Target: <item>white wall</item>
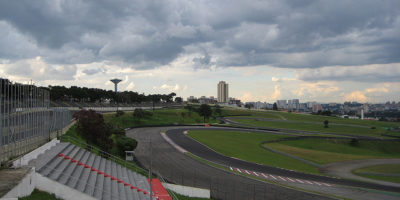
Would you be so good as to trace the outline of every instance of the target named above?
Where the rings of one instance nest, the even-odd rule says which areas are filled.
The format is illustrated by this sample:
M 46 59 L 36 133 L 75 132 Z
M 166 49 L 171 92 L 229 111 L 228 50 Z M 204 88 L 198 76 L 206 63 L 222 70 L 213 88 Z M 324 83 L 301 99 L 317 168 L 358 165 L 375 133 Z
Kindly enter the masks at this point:
M 36 173 L 34 168 L 32 168 L 28 174 L 23 178 L 21 182 L 5 195 L 4 194 L 3 198 L 0 198 L 0 200 L 17 200 L 19 196 L 20 197 L 28 196 L 31 194 L 35 187 L 36 183 Z
M 50 193 L 55 194 L 56 197 L 66 200 L 96 200 L 95 198 L 79 191 L 62 184 L 41 175 L 42 174 L 36 173 L 36 178 L 37 180 L 35 188 Z
M 173 191 L 179 194 L 190 197 L 205 198 L 210 198 L 210 190 L 198 188 L 186 186 L 172 184 L 166 183 L 162 183 L 165 188 Z
M 31 160 L 35 159 L 41 154 L 42 154 L 47 150 L 48 150 L 60 142 L 59 140 L 55 139 L 54 139 L 49 142 L 41 146 L 27 154 L 26 154 L 13 162 L 13 167 L 16 168 L 28 165 L 28 164 Z

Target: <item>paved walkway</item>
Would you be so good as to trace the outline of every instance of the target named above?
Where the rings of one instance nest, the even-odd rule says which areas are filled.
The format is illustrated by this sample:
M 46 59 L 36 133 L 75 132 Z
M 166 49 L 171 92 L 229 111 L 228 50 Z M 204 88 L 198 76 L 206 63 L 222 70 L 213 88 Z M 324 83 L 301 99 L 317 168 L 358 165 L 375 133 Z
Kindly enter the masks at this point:
M 375 165 L 388 164 L 400 164 L 400 159 L 369 159 L 367 160 L 356 160 L 340 162 L 333 163 L 325 165 L 325 166 L 324 170 L 326 174 L 336 176 L 352 179 L 355 179 L 363 181 L 371 182 L 383 185 L 389 186 L 400 187 L 400 184 L 383 181 L 376 180 L 358 176 L 352 173 L 352 171 L 356 169 Z

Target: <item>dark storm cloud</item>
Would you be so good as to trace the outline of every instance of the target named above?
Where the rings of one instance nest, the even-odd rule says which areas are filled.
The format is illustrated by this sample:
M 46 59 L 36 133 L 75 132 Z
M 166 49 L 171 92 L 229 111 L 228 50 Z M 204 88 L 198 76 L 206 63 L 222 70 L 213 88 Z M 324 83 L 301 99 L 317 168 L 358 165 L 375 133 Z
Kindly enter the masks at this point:
M 291 1 L 272 0 L 267 1 L 183 1 L 119 0 L 115 1 L 103 0 L 71 0 L 67 1 L 47 0 L 27 1 L 0 1 L 0 26 L 8 26 L 9 31 L 5 33 L 0 30 L 0 34 L 8 36 L 0 38 L 0 50 L 0 58 L 10 60 L 29 58 L 40 56 L 47 62 L 55 64 L 78 64 L 104 61 L 122 63 L 127 66 L 141 68 L 145 66 L 150 68 L 169 63 L 177 58 L 192 53 L 205 55 L 192 61 L 205 66 L 209 65 L 211 58 L 215 58 L 215 65 L 219 67 L 230 66 L 267 65 L 289 68 L 318 68 L 323 66 L 380 64 L 400 62 L 400 9 L 400 1 L 396 0 L 320 1 L 313 0 Z M 188 46 L 197 47 L 198 52 L 190 52 L 186 50 Z M 26 48 L 20 48 L 22 42 L 26 43 Z M 20 47 L 11 48 L 14 43 Z

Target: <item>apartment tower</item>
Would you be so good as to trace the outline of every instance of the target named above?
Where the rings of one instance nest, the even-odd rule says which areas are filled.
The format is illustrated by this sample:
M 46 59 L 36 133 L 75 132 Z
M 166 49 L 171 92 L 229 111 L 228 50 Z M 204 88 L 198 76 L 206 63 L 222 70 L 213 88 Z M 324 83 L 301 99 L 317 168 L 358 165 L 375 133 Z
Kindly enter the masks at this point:
M 227 103 L 228 101 L 229 96 L 228 93 L 228 84 L 224 81 L 220 81 L 218 84 L 217 88 L 218 90 L 218 99 L 217 99 L 219 103 Z

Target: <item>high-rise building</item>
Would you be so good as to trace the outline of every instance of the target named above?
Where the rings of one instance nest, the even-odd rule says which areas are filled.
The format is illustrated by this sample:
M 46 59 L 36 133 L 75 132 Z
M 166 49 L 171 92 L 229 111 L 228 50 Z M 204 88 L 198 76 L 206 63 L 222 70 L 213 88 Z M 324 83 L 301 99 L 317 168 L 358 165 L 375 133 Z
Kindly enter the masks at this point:
M 280 109 L 286 109 L 287 107 L 287 100 L 277 100 L 276 103 L 277 103 L 277 107 Z
M 218 102 L 223 103 L 229 102 L 228 101 L 229 97 L 228 88 L 228 84 L 224 81 L 220 81 L 218 84 L 217 88 L 218 90 L 218 96 L 217 98 Z

